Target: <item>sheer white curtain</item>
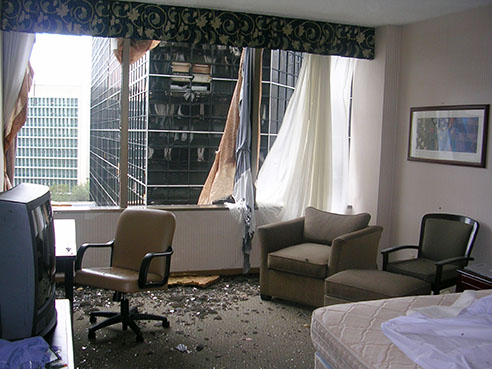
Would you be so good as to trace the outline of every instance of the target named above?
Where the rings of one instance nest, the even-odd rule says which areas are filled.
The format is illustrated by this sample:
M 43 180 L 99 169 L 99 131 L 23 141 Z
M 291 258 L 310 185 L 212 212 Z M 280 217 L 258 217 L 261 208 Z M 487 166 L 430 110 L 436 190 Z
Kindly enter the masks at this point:
M 303 59 L 303 63 L 295 90 L 290 100 L 277 138 L 262 166 L 256 184 L 256 197 L 259 210 L 258 217 L 261 223 L 269 223 L 275 221 L 291 219 L 303 215 L 306 207 L 310 205 L 322 210 L 344 213 L 347 205 L 348 145 L 348 121 L 350 88 L 355 59 L 306 54 Z

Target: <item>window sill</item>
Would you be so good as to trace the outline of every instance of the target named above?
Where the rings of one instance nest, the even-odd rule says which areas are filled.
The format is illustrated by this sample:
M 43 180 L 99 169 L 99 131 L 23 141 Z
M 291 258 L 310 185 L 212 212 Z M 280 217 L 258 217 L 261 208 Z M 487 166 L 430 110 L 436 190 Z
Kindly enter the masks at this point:
M 57 214 L 65 213 L 90 212 L 99 212 L 97 213 L 106 212 L 121 212 L 122 208 L 115 206 L 109 206 L 105 207 L 101 206 L 96 206 L 64 204 L 62 205 L 52 204 L 53 211 Z M 129 206 L 131 207 L 140 208 L 159 209 L 171 211 L 214 211 L 221 211 L 228 210 L 226 206 L 222 205 L 155 205 L 153 206 Z

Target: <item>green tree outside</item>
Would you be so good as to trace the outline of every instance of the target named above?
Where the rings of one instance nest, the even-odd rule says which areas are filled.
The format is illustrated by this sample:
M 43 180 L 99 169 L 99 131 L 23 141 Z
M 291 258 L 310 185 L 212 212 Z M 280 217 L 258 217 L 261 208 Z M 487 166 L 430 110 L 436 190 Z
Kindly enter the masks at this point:
M 72 186 L 71 192 L 68 184 L 55 184 L 50 186 L 50 189 L 52 201 L 66 202 L 89 201 L 90 197 L 89 192 L 89 182 L 84 183 L 86 184 Z

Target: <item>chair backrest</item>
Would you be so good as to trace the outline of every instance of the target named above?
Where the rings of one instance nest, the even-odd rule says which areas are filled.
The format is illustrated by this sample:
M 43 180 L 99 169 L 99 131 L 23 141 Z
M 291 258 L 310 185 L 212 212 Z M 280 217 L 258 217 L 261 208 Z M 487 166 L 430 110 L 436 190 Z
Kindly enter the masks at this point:
M 305 211 L 304 222 L 304 238 L 305 242 L 311 242 L 330 245 L 335 238 L 342 235 L 363 229 L 367 227 L 371 217 L 369 213 L 363 213 L 351 215 L 339 214 L 329 212 L 320 210 L 313 207 L 307 207 Z
M 427 214 L 423 217 L 421 225 L 419 256 L 431 260 L 441 260 L 454 257 L 464 256 L 469 257 L 479 228 L 479 223 L 471 218 L 459 215 L 438 213 L 436 214 Z
M 138 271 L 140 267 L 143 257 L 150 252 L 165 252 L 172 244 L 175 228 L 175 217 L 173 213 L 164 210 L 152 209 L 141 209 L 127 208 L 121 214 L 118 220 L 112 258 L 112 266 Z M 153 260 L 150 265 L 149 272 L 164 276 L 165 264 L 165 258 L 160 257 Z

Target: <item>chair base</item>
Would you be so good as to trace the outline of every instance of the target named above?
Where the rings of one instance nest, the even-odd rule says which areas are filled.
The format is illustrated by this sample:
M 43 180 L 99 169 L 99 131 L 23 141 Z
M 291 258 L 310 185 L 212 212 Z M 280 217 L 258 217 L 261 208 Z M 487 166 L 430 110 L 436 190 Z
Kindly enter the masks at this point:
M 136 335 L 136 342 L 144 342 L 142 333 L 136 322 L 139 320 L 156 320 L 161 321 L 164 328 L 168 328 L 170 325 L 166 317 L 152 314 L 139 313 L 136 307 L 129 308 L 129 302 L 125 295 L 118 292 L 116 292 L 113 297 L 113 301 L 120 301 L 120 312 L 90 312 L 90 323 L 96 323 L 97 317 L 106 317 L 107 319 L 90 327 L 88 331 L 88 339 L 95 339 L 95 332 L 100 329 L 106 327 L 116 324 L 122 323 L 122 329 L 126 331 L 129 326 L 133 330 Z

